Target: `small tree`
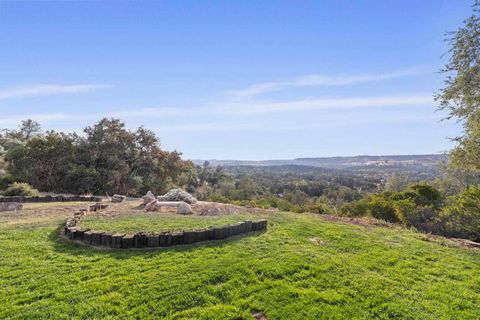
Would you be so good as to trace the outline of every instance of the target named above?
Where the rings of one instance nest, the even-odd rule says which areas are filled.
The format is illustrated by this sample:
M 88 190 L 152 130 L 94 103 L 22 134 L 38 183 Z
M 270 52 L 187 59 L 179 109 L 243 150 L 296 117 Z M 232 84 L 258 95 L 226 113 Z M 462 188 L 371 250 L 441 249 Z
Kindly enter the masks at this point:
M 451 54 L 449 61 L 442 71 L 447 75 L 445 82 L 445 87 L 436 95 L 436 99 L 440 104 L 440 109 L 449 111 L 449 118 L 456 118 L 464 126 L 464 134 L 454 139 L 458 144 L 451 153 L 451 166 L 467 171 L 480 173 L 480 59 L 480 1 L 476 0 L 473 6 L 473 13 L 458 30 L 447 34 L 447 41 L 451 48 L 449 52 Z
M 442 226 L 444 234 L 454 237 L 468 238 L 475 241 L 480 241 L 480 186 L 472 186 L 462 191 L 459 195 L 452 197 L 450 205 L 444 208 L 438 219 Z

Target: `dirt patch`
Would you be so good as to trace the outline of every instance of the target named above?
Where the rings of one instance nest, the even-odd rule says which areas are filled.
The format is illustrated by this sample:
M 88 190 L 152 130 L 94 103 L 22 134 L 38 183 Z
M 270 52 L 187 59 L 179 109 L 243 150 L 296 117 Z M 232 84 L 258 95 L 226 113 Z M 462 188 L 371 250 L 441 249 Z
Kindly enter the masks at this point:
M 402 229 L 403 227 L 397 224 L 387 222 L 382 220 L 378 220 L 370 217 L 360 217 L 356 218 L 348 217 L 344 217 L 329 215 L 324 214 L 319 216 L 325 221 L 344 222 L 350 224 L 367 227 L 373 227 L 378 226 L 398 229 Z
M 26 203 L 21 211 L 9 212 L 0 212 L 0 227 L 6 227 L 16 225 L 26 227 L 31 226 L 46 225 L 57 222 L 63 221 L 73 214 L 72 213 L 82 208 L 85 208 L 92 203 L 80 202 L 74 203 Z
M 267 320 L 267 318 L 265 314 L 266 313 L 264 313 L 260 311 L 252 310 L 251 313 L 252 317 L 257 320 Z
M 209 202 L 199 201 L 191 205 L 192 211 L 193 209 L 194 214 L 201 215 L 215 216 L 224 215 L 244 213 L 259 214 L 269 212 L 273 212 L 273 210 L 269 210 L 256 208 L 252 208 L 240 206 L 229 204 L 218 203 L 214 202 Z
M 309 238 L 309 241 L 317 245 L 321 246 L 325 245 L 326 242 L 316 237 L 313 237 Z

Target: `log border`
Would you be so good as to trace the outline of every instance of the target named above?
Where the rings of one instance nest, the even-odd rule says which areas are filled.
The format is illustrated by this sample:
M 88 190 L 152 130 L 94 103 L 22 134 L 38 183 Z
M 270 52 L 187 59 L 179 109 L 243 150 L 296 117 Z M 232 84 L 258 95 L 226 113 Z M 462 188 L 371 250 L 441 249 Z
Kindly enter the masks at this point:
M 102 198 L 93 196 L 9 196 L 5 197 L 0 197 L 0 202 L 6 202 L 29 203 L 33 203 L 40 202 L 38 203 L 47 202 L 102 202 Z
M 90 212 L 104 209 L 106 205 L 98 203 L 89 207 L 75 212 L 70 218 L 68 218 L 64 227 L 61 231 L 64 236 L 70 240 L 97 247 L 102 247 L 114 249 L 147 248 L 154 248 L 187 245 L 215 240 L 222 240 L 242 234 L 266 230 L 268 222 L 265 218 L 255 221 L 249 220 L 227 225 L 214 227 L 179 231 L 164 231 L 157 233 L 138 232 L 134 234 L 125 234 L 80 228 L 79 223 L 82 217 L 86 215 Z

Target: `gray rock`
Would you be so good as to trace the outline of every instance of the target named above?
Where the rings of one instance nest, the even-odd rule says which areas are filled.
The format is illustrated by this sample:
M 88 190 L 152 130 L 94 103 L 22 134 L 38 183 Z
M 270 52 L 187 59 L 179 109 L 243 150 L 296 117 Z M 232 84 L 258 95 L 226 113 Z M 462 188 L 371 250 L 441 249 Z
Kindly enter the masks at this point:
M 150 211 L 156 211 L 165 213 L 188 214 L 192 214 L 193 212 L 189 204 L 185 202 L 181 201 L 156 201 L 148 204 L 145 208 L 145 210 Z
M 114 203 L 120 203 L 126 200 L 126 196 L 122 195 L 121 195 L 116 194 L 112 196 L 112 200 L 110 200 Z
M 144 204 L 145 205 L 146 205 L 152 202 L 153 201 L 157 200 L 156 199 L 152 192 L 150 191 L 148 191 L 146 195 L 142 197 Z
M 195 204 L 197 201 L 197 199 L 187 192 L 181 189 L 175 189 L 171 190 L 167 193 L 161 196 L 157 197 L 157 200 L 162 201 L 183 201 L 189 204 Z

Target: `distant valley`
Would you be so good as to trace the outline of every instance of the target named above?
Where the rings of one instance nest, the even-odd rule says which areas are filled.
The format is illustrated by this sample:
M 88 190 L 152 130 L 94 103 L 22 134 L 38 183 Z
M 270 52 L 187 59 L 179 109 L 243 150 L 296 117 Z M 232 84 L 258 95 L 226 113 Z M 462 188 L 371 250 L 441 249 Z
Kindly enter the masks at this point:
M 294 167 L 298 166 L 329 169 L 363 171 L 363 170 L 386 171 L 416 171 L 423 170 L 427 171 L 436 169 L 440 163 L 447 161 L 448 156 L 443 154 L 426 154 L 424 155 L 402 155 L 370 156 L 328 157 L 299 158 L 290 160 L 262 160 L 258 161 L 242 160 L 219 160 L 215 159 L 207 160 L 211 166 L 221 166 L 226 168 L 233 167 L 242 167 L 246 166 L 255 167 Z M 195 164 L 202 165 L 206 160 L 192 160 Z

